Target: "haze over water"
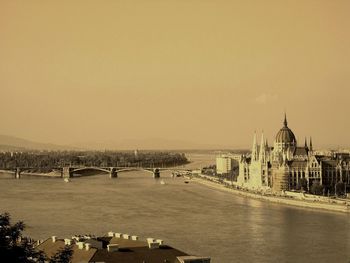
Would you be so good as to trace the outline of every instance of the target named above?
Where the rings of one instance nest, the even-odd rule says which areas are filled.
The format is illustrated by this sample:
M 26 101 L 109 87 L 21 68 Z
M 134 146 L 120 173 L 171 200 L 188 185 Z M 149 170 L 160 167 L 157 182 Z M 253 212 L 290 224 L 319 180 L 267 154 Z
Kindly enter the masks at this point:
M 350 258 L 350 224 L 349 215 L 296 208 L 249 199 L 206 187 L 197 183 L 184 184 L 182 178 L 171 179 L 169 173 L 160 174 L 166 185 L 161 185 L 159 180 L 153 179 L 150 174 L 141 172 L 120 173 L 118 178 L 111 180 L 106 174 L 72 179 L 72 183 L 65 183 L 60 179 L 0 179 L 0 210 L 10 212 L 15 220 L 24 220 L 28 227 L 26 233 L 34 238 L 44 239 L 54 234 L 62 238 L 77 234 L 93 234 L 100 235 L 110 231 L 134 234 L 144 238 L 148 237 L 161 238 L 168 244 L 188 253 L 211 256 L 214 263 L 255 262 L 348 262 Z M 212 156 L 205 160 L 201 160 L 197 159 L 191 166 L 196 167 L 213 161 Z

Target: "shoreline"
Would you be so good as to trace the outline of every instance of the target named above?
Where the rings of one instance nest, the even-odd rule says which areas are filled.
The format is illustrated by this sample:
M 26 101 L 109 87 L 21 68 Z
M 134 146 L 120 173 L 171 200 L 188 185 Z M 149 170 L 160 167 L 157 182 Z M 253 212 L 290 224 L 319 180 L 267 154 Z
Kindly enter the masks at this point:
M 62 178 L 61 174 L 56 172 L 52 172 L 54 171 L 50 172 L 43 173 L 37 172 L 22 172 L 21 175 L 22 175 L 29 178 L 29 177 L 54 178 Z M 15 172 L 10 170 L 0 170 L 0 178 L 4 177 L 7 178 L 15 178 Z M 1 176 L 2 175 L 4 176 Z
M 216 182 L 203 178 L 200 176 L 195 176 L 197 177 L 192 177 L 191 181 L 199 183 L 208 187 L 229 192 L 233 194 L 238 195 L 249 198 L 270 202 L 283 204 L 296 207 L 300 207 L 310 209 L 314 209 L 326 211 L 339 212 L 343 213 L 348 214 L 350 213 L 350 208 L 349 203 L 341 205 L 339 204 L 332 204 L 315 201 L 300 200 L 281 196 L 271 196 L 263 195 L 241 190 L 236 189 L 227 187 L 228 185 L 216 183 Z

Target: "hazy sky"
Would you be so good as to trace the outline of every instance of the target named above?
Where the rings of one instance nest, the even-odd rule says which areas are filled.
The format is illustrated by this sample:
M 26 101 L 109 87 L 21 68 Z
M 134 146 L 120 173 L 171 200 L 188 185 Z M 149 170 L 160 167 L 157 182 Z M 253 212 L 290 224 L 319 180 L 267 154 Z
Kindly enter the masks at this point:
M 314 145 L 350 145 L 349 129 L 350 125 L 350 0 L 241 1 L 226 0 L 128 1 L 28 1 L 0 0 L 0 87 L 1 91 L 0 114 L 0 133 L 38 141 L 65 144 L 88 141 L 161 138 L 213 145 L 250 146 L 254 130 L 264 131 L 271 143 L 282 124 L 284 110 L 287 111 L 289 124 L 300 142 L 312 134 Z

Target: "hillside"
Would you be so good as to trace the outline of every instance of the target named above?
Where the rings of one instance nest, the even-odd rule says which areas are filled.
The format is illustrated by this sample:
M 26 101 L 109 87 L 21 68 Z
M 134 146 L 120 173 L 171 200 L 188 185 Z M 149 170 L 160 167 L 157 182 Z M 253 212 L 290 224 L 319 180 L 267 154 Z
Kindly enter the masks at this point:
M 5 151 L 14 151 L 35 150 L 60 150 L 73 149 L 77 149 L 77 148 L 59 145 L 48 143 L 41 143 L 28 140 L 12 136 L 6 135 L 0 135 L 0 150 Z

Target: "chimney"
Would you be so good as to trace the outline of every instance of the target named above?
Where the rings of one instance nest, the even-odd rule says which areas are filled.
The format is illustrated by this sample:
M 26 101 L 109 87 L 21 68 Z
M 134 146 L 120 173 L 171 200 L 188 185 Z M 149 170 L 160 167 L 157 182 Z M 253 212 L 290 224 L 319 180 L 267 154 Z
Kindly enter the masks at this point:
M 107 251 L 110 252 L 114 252 L 119 250 L 119 245 L 117 244 L 111 244 L 107 245 Z
M 147 238 L 147 242 L 150 249 L 160 248 L 159 247 L 160 244 L 157 242 L 156 242 L 154 238 Z
M 108 237 L 113 237 L 114 236 L 114 232 L 108 232 Z
M 131 235 L 131 239 L 135 241 L 139 239 L 138 236 L 133 235 L 132 237 Z
M 147 242 L 150 243 L 151 242 L 155 242 L 155 239 L 153 238 L 147 238 Z
M 84 242 L 79 242 L 75 243 L 77 244 L 79 249 L 82 250 L 84 247 Z
M 65 245 L 71 245 L 72 244 L 72 240 L 70 239 L 64 239 Z
M 55 243 L 57 238 L 57 236 L 52 236 L 52 242 Z
M 86 251 L 89 251 L 91 247 L 91 244 L 89 243 L 85 243 L 85 247 Z
M 164 241 L 160 239 L 158 239 L 155 241 L 161 245 L 165 244 L 164 243 Z
M 130 239 L 130 235 L 126 234 L 123 234 L 123 238 L 126 239 Z
M 78 242 L 82 240 L 82 237 L 80 236 L 74 235 L 76 236 L 72 236 L 72 240 L 76 240 Z
M 159 245 L 161 245 L 157 242 L 148 242 L 149 249 L 155 249 L 159 248 Z

